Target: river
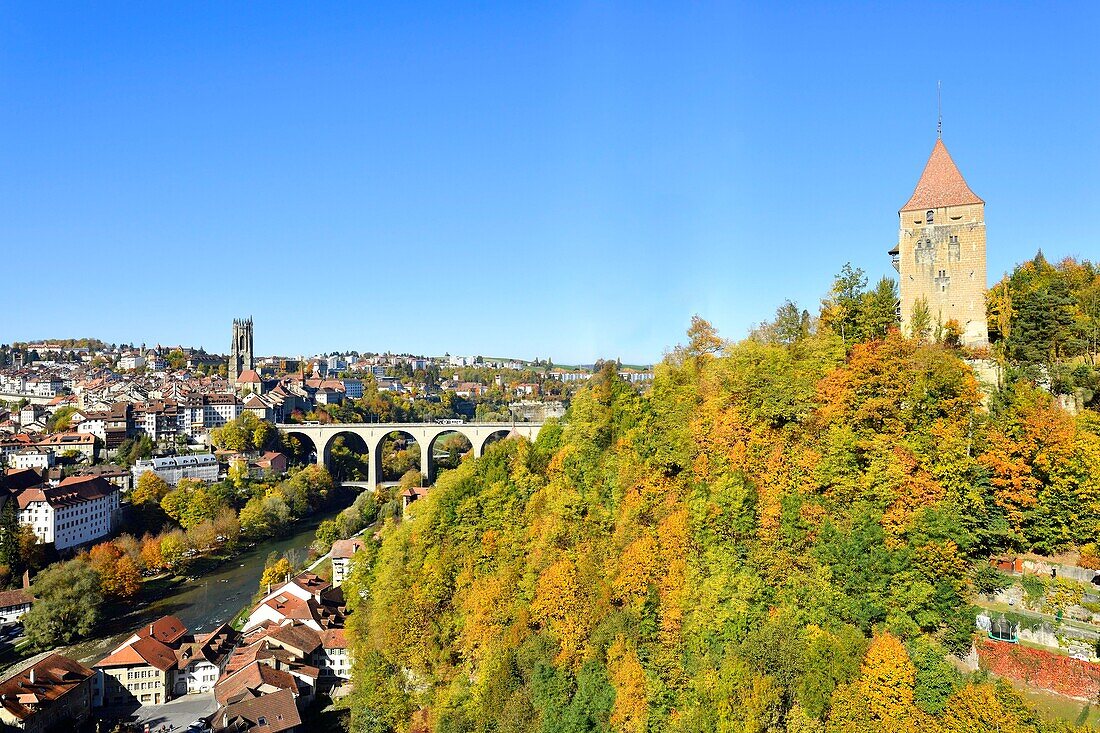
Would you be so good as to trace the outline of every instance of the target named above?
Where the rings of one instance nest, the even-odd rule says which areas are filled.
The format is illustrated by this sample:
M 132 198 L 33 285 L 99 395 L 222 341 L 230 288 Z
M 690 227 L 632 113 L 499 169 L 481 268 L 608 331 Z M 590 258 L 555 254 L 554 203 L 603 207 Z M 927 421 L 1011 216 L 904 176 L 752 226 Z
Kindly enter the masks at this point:
M 250 602 L 257 590 L 268 556 L 275 553 L 280 555 L 290 550 L 299 550 L 304 558 L 320 522 L 335 515 L 335 511 L 329 515 L 319 515 L 299 526 L 292 536 L 264 542 L 226 562 L 214 571 L 192 581 L 186 581 L 177 586 L 169 595 L 159 598 L 148 605 L 144 611 L 149 615 L 157 618 L 167 614 L 174 614 L 194 633 L 208 632 L 221 624 L 232 620 L 241 609 Z

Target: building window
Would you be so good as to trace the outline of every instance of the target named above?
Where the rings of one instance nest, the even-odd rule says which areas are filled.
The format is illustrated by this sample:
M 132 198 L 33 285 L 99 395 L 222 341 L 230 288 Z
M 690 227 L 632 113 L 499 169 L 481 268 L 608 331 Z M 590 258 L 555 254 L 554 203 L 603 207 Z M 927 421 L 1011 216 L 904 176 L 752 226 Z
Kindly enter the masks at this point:
M 934 210 L 928 210 L 926 213 L 926 224 L 930 224 L 934 223 Z

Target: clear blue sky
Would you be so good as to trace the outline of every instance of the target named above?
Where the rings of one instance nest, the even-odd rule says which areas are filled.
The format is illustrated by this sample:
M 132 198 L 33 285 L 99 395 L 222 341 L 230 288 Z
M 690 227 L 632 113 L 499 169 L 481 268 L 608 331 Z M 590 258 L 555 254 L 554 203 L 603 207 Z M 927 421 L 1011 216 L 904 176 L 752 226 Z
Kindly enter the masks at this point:
M 629 362 L 652 362 L 681 338 L 693 312 L 706 316 L 728 337 L 740 337 L 788 297 L 813 310 L 846 260 L 875 277 L 893 273 L 886 251 L 896 242 L 897 210 L 911 192 L 935 138 L 936 79 L 944 80 L 944 139 L 971 186 L 987 203 L 990 281 L 1041 246 L 1048 255 L 1100 256 L 1100 60 L 1097 4 L 721 3 L 355 3 L 352 9 L 316 3 L 86 3 L 0 3 L 0 248 L 7 302 L 0 312 L 0 341 L 94 335 L 109 341 L 192 344 L 227 351 L 232 317 L 254 315 L 257 352 L 292 354 L 348 349 L 552 357 L 560 363 L 618 356 Z

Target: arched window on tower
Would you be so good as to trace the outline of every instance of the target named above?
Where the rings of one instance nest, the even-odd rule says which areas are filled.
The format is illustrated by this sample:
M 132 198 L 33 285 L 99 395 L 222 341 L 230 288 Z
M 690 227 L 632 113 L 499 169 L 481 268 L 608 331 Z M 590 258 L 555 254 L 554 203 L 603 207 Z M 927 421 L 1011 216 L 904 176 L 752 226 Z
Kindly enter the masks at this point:
M 926 224 L 930 224 L 934 223 L 934 210 L 928 210 L 926 213 Z

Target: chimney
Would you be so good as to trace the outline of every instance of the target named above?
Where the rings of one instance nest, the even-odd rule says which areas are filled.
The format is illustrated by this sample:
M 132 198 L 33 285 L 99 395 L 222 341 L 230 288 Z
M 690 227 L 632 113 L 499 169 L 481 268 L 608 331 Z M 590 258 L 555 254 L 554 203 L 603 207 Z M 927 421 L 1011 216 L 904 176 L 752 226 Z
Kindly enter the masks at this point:
M 29 570 L 25 570 L 22 580 L 22 588 L 27 591 L 30 587 L 30 579 Z
M 149 627 L 149 635 L 153 637 L 154 631 L 154 624 L 151 623 Z
M 35 670 L 33 666 L 32 666 L 29 671 L 29 680 L 32 685 L 35 684 Z

